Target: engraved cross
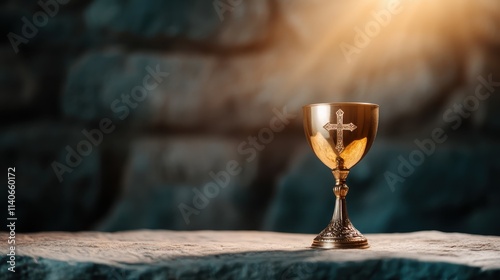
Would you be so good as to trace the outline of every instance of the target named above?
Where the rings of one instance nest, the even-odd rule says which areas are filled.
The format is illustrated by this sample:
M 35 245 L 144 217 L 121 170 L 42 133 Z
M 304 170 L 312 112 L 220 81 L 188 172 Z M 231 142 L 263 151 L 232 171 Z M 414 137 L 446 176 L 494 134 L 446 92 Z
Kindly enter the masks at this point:
M 336 147 L 335 147 L 340 154 L 344 149 L 343 140 L 343 131 L 346 130 L 352 131 L 351 132 L 357 128 L 357 126 L 352 123 L 347 124 L 343 124 L 343 118 L 344 112 L 340 109 L 336 111 L 337 119 L 337 123 L 335 124 L 327 123 L 322 127 L 329 131 L 334 130 L 338 131 L 337 132 L 337 136 Z

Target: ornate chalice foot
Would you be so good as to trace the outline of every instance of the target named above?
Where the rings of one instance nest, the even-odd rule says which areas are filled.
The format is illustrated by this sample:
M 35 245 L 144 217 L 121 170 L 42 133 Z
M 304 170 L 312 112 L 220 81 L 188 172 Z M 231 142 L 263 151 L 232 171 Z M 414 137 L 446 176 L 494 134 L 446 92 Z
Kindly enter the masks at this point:
M 349 189 L 345 183 L 350 169 L 364 157 L 368 151 L 375 138 L 378 126 L 378 114 L 379 106 L 375 104 L 361 103 L 323 103 L 304 106 L 303 110 L 304 116 L 304 127 L 307 140 L 318 158 L 331 169 L 336 181 L 334 192 L 336 199 L 334 214 L 330 223 L 314 240 L 312 246 L 314 248 L 328 249 L 369 248 L 368 241 L 352 224 L 348 216 L 346 204 L 346 196 Z M 344 118 L 351 122 L 344 125 Z
M 313 241 L 312 247 L 317 248 L 329 249 L 336 248 L 340 249 L 359 248 L 367 248 L 369 247 L 367 239 L 354 227 L 348 217 L 345 197 L 348 191 L 348 186 L 344 183 L 334 186 L 334 192 L 336 196 L 336 202 L 333 217 L 329 224 Z
M 332 221 L 313 241 L 311 247 L 315 248 L 326 249 L 356 249 L 354 248 L 362 249 L 370 247 L 367 240 L 357 229 L 354 228 L 349 220 L 348 220 L 343 224 L 337 221 Z

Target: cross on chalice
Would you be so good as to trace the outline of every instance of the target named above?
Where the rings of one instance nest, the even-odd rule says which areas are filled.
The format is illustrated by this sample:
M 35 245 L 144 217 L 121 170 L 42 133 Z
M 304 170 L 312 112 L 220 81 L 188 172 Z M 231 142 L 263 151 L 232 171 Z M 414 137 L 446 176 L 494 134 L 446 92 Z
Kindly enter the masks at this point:
M 337 124 L 331 124 L 329 121 L 326 125 L 322 126 L 327 130 L 336 130 L 337 132 L 337 136 L 336 147 L 335 147 L 340 154 L 344 149 L 343 140 L 343 130 L 350 130 L 351 132 L 357 128 L 357 126 L 352 123 L 348 124 L 343 124 L 343 118 L 344 112 L 340 109 L 338 109 L 336 113 L 337 117 Z
M 366 155 L 374 140 L 378 129 L 379 106 L 375 104 L 351 102 L 341 103 L 322 103 L 303 106 L 304 128 L 307 140 L 315 154 L 324 164 L 330 168 L 337 182 L 333 188 L 336 200 L 333 216 L 328 226 L 314 239 L 312 247 L 325 249 L 338 248 L 369 248 L 368 241 L 352 224 L 348 217 L 346 203 L 346 196 L 349 189 L 345 182 L 351 168 L 356 164 Z

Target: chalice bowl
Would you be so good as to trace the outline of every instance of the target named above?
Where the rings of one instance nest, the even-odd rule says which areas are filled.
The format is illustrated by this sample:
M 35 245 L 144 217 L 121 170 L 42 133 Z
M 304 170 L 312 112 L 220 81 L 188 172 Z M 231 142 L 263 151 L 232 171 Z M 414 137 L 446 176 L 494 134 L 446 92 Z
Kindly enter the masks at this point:
M 375 104 L 351 102 L 343 102 L 341 103 L 322 103 L 303 106 L 304 126 L 306 137 L 314 153 L 325 165 L 331 169 L 336 182 L 333 189 L 336 199 L 333 216 L 328 226 L 313 240 L 312 247 L 325 249 L 338 248 L 369 248 L 368 241 L 352 224 L 348 216 L 346 204 L 346 196 L 349 189 L 345 182 L 351 168 L 359 162 L 367 153 L 375 139 L 378 127 L 379 106 Z

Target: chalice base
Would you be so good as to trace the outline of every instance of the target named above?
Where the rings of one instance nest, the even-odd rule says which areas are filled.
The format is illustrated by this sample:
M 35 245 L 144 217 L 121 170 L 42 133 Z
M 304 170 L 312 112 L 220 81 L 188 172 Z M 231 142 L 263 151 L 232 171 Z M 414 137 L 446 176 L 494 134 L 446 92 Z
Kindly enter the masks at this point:
M 312 248 L 325 249 L 361 249 L 368 248 L 369 246 L 367 239 L 355 228 L 349 220 L 345 220 L 343 221 L 331 221 L 329 225 L 315 238 L 311 246 Z

